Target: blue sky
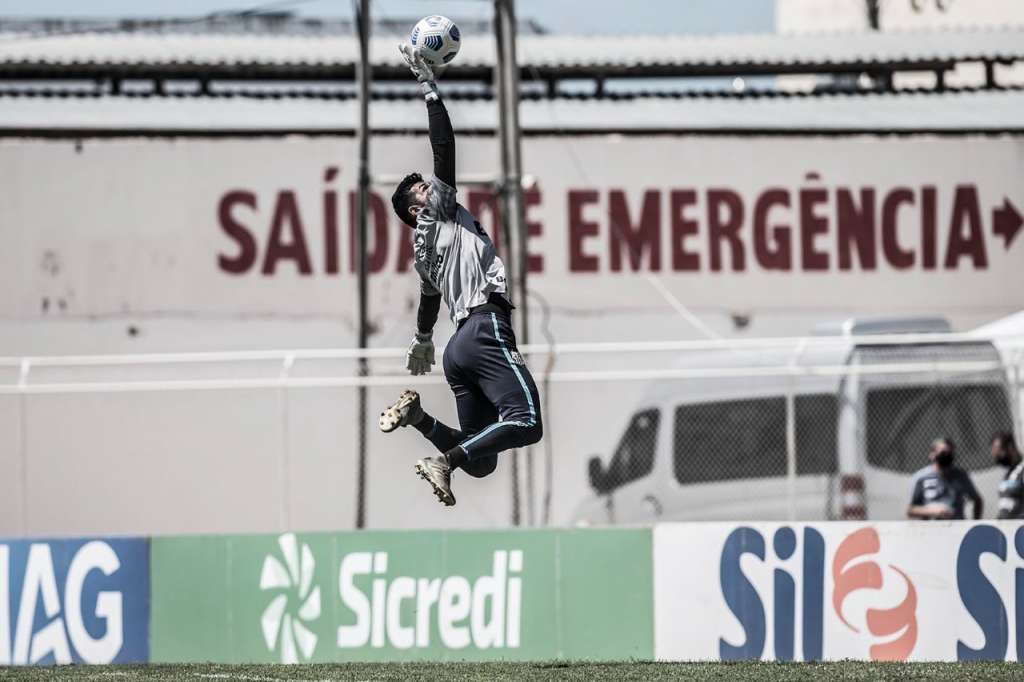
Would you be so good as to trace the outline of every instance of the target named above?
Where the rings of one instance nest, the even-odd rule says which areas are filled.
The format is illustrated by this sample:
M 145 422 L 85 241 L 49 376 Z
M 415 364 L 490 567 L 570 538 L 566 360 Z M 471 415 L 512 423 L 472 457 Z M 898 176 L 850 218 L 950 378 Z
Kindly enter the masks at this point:
M 517 11 L 521 18 L 532 18 L 554 31 L 568 33 L 680 33 L 769 32 L 774 31 L 774 0 L 642 0 L 636 3 L 619 0 L 517 0 Z M 243 9 L 268 4 L 267 0 L 93 0 L 0 0 L 0 16 L 15 17 L 96 17 L 195 16 L 217 11 Z M 374 0 L 375 15 L 406 18 L 435 13 L 445 14 L 455 19 L 489 17 L 492 11 L 490 0 Z M 281 4 L 304 16 L 351 16 L 351 0 L 312 0 L 290 4 L 285 0 Z

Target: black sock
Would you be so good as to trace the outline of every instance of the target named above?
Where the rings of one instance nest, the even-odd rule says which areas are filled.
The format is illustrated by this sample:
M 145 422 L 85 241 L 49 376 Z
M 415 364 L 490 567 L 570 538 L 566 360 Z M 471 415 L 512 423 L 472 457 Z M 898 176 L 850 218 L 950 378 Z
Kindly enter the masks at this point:
M 452 470 L 460 467 L 467 463 L 469 459 L 467 452 L 460 446 L 456 446 L 445 453 L 444 456 Z
M 436 423 L 436 419 L 424 412 L 422 418 L 416 423 L 411 425 L 415 428 L 422 434 L 428 438 Z

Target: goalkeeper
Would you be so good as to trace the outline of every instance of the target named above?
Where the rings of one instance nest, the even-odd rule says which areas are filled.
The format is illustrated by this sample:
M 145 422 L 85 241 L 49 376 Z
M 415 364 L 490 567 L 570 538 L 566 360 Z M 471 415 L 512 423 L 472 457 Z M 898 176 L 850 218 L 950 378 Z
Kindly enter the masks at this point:
M 456 400 L 460 429 L 450 428 L 422 410 L 418 393 L 408 389 L 380 415 L 380 430 L 390 432 L 401 426 L 413 426 L 441 452 L 440 456 L 420 458 L 414 470 L 431 485 L 435 494 L 447 507 L 456 504 L 450 485 L 453 472 L 459 469 L 474 477 L 484 477 L 495 471 L 498 453 L 538 442 L 543 435 L 537 387 L 517 348 L 510 317 L 513 307 L 508 296 L 504 266 L 495 253 L 494 245 L 473 215 L 456 201 L 455 140 L 452 125 L 435 83 L 433 70 L 414 47 L 403 44 L 398 48 L 420 84 L 426 103 L 434 164 L 433 177 L 425 181 L 419 173 L 407 174 L 392 196 L 393 208 L 401 220 L 414 230 L 415 267 L 422 281 L 415 336 L 409 349 L 407 367 L 414 376 L 429 372 L 434 361 L 432 332 L 443 299 L 456 329 L 445 350 L 442 367 Z

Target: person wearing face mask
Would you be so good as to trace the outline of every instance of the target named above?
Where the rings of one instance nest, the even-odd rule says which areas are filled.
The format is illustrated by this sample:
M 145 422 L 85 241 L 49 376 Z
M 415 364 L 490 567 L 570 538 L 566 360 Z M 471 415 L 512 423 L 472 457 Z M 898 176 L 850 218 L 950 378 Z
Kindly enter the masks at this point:
M 1019 519 L 1024 518 L 1024 461 L 1016 446 L 1013 434 L 1009 432 L 1003 432 L 994 436 L 991 445 L 991 452 L 994 459 L 997 464 L 1006 468 L 1007 472 L 999 486 L 999 509 L 997 517 L 1001 519 Z
M 907 516 L 912 519 L 935 520 L 964 519 L 964 505 L 966 498 L 971 500 L 975 519 L 981 518 L 983 511 L 983 501 L 967 473 L 962 469 L 954 465 L 954 444 L 949 438 L 939 438 L 933 442 L 929 455 L 930 463 L 915 474 L 913 481 L 911 502 L 907 510 Z

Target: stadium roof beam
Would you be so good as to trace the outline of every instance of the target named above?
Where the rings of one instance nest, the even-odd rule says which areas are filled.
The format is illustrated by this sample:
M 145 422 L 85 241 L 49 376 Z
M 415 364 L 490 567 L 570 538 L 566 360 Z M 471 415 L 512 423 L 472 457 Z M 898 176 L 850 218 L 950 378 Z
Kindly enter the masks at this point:
M 616 36 L 613 49 L 602 37 L 526 34 L 519 39 L 519 81 L 527 88 L 545 87 L 551 97 L 565 80 L 590 80 L 598 91 L 602 80 L 722 78 L 780 76 L 839 76 L 835 81 L 856 89 L 860 75 L 871 75 L 877 89 L 889 88 L 896 72 L 932 72 L 941 88 L 961 64 L 984 64 L 986 78 L 980 82 L 990 89 L 998 88 L 995 65 L 1024 61 L 1024 29 L 960 30 L 893 33 L 878 32 L 818 35 Z M 358 55 L 352 40 L 317 22 L 293 22 L 282 28 L 275 19 L 263 26 L 267 33 L 214 32 L 232 27 L 208 26 L 205 33 L 131 31 L 40 33 L 0 22 L 0 81 L 87 80 L 183 80 L 200 81 L 327 82 L 354 83 Z M 476 34 L 445 74 L 446 82 L 494 84 L 495 44 L 492 35 Z M 408 71 L 397 55 L 394 36 L 374 39 L 369 47 L 376 80 L 381 83 L 408 83 Z
M 519 73 L 521 86 L 528 88 L 539 83 L 548 98 L 558 97 L 561 82 L 587 80 L 594 82 L 593 97 L 605 97 L 607 80 L 723 78 L 797 75 L 844 76 L 853 84 L 862 73 L 871 76 L 876 90 L 889 91 L 893 90 L 893 74 L 899 72 L 931 72 L 936 74 L 935 90 L 942 91 L 946 83 L 945 74 L 958 66 L 955 60 L 908 61 L 897 62 L 871 62 L 796 64 L 739 63 L 735 64 L 686 64 L 549 66 L 522 68 Z M 212 93 L 212 83 L 219 81 L 275 83 L 282 86 L 296 82 L 354 83 L 355 65 L 269 64 L 73 64 L 69 65 L 0 63 L 0 80 L 34 82 L 79 80 L 110 84 L 112 94 L 120 93 L 120 82 L 126 80 L 150 80 L 156 93 L 168 92 L 167 81 L 194 81 L 202 94 Z M 482 84 L 490 89 L 494 87 L 493 68 L 480 66 L 469 66 L 451 70 L 444 76 L 447 82 L 462 84 Z M 379 83 L 408 83 L 406 69 L 388 66 L 375 68 L 375 80 Z M 994 66 L 996 59 L 984 62 L 986 76 L 983 87 L 997 89 Z
M 0 80 L 64 80 L 108 78 L 141 79 L 300 81 L 355 81 L 355 63 L 320 64 L 302 63 L 122 63 L 83 62 L 70 63 L 15 62 L 0 62 Z M 522 82 L 588 79 L 677 78 L 832 74 L 857 74 L 878 71 L 933 71 L 953 69 L 960 61 L 981 61 L 949 59 L 882 61 L 778 63 L 754 62 L 655 64 L 601 64 L 526 66 L 519 68 Z M 444 76 L 446 81 L 493 83 L 493 67 L 489 65 L 451 66 Z M 408 68 L 390 65 L 374 66 L 375 80 L 408 82 Z
M 639 107 L 634 100 L 567 98 L 544 101 L 524 100 L 521 105 L 523 135 L 656 134 L 692 133 L 741 135 L 792 134 L 991 134 L 1024 132 L 1024 88 L 1010 87 L 984 91 L 913 92 L 857 94 L 842 93 L 807 96 L 649 98 Z M 353 99 L 276 97 L 262 98 L 187 95 L 162 97 L 145 94 L 114 96 L 78 93 L 62 96 L 0 95 L 0 137 L 33 135 L 72 136 L 191 135 L 352 134 L 356 127 L 357 102 Z M 426 131 L 421 100 L 374 99 L 371 106 L 374 134 L 407 134 Z M 466 134 L 493 135 L 499 122 L 493 101 L 465 101 L 457 106 L 459 130 Z

